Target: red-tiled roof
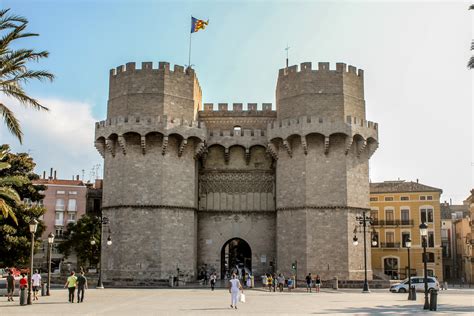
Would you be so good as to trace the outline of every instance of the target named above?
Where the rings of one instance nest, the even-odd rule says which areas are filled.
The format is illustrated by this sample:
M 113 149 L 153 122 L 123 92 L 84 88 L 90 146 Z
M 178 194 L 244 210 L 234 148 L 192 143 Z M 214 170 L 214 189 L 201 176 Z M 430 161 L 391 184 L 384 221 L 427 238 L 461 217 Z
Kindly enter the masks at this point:
M 387 181 L 376 183 L 370 183 L 370 193 L 392 193 L 415 192 L 438 192 L 442 193 L 442 190 L 438 188 L 432 187 L 416 182 L 411 182 L 413 181 L 408 182 L 399 180 L 400 181 Z
M 80 186 L 84 186 L 84 184 L 82 180 L 73 180 L 55 179 L 39 179 L 33 181 L 33 184 L 37 184 L 46 185 L 50 184 L 63 185 Z

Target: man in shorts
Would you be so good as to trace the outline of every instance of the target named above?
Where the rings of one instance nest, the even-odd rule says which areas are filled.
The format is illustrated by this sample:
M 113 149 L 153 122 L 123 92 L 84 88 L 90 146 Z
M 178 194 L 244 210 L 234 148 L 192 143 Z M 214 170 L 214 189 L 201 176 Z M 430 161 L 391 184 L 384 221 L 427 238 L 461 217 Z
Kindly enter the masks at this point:
M 9 270 L 7 278 L 7 291 L 8 301 L 14 301 L 13 299 L 13 295 L 15 288 L 15 279 L 11 271 L 12 270 Z
M 38 292 L 40 288 L 41 284 L 41 276 L 38 272 L 38 270 L 35 270 L 35 272 L 32 276 L 32 284 L 33 296 L 33 300 L 38 300 Z
M 310 272 L 306 277 L 307 291 L 308 293 L 308 290 L 311 294 L 312 290 L 312 277 Z

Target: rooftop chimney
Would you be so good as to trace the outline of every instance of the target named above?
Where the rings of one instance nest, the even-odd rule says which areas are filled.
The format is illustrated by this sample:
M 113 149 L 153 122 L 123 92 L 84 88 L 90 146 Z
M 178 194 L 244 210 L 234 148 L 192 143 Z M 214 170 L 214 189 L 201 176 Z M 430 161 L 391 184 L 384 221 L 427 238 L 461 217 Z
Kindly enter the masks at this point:
M 76 175 L 76 180 L 79 181 L 79 175 Z
M 54 180 L 58 179 L 57 178 L 57 172 L 58 171 L 54 170 Z
M 46 171 L 43 171 L 43 179 L 46 179 Z
M 417 177 L 416 182 L 417 183 L 419 183 L 419 179 Z
M 49 179 L 51 180 L 53 177 L 53 168 L 50 168 L 50 174 Z

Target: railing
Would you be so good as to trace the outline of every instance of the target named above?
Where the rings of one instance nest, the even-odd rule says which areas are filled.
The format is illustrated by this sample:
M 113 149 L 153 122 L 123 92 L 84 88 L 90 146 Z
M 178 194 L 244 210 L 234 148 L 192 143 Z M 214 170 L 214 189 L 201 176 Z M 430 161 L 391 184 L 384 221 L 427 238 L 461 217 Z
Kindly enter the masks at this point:
M 398 242 L 382 242 L 381 245 L 382 248 L 400 248 L 400 243 Z
M 380 220 L 376 219 L 372 221 L 372 225 L 375 226 L 413 226 L 414 224 L 414 220 L 410 219 L 394 220 Z

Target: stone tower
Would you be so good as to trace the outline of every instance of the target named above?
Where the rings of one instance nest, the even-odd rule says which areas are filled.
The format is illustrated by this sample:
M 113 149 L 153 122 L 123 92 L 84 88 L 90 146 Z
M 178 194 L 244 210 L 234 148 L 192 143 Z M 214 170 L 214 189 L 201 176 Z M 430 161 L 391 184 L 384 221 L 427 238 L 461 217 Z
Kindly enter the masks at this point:
M 368 160 L 377 147 L 377 125 L 365 120 L 365 107 L 363 83 L 363 72 L 350 65 L 347 71 L 345 63 L 338 63 L 335 70 L 330 70 L 329 63 L 319 63 L 318 69 L 313 70 L 311 63 L 302 63 L 299 72 L 297 65 L 279 71 L 276 93 L 277 121 L 269 125 L 268 132 L 269 148 L 277 159 L 276 174 L 276 209 L 278 233 L 276 237 L 277 261 L 279 266 L 288 267 L 297 259 L 300 271 L 318 273 L 324 278 L 337 276 L 341 279 L 350 280 L 360 279 L 363 275 L 363 258 L 362 247 L 353 247 L 352 242 L 353 231 L 356 225 L 355 218 L 363 210 L 369 208 L 369 197 Z M 368 236 L 368 249 L 370 250 L 370 236 Z
M 110 219 L 110 225 L 104 228 L 104 237 L 110 231 L 114 248 L 102 244 L 102 263 L 104 280 L 118 284 L 155 284 L 160 280 L 166 279 L 179 268 L 182 272 L 193 276 L 196 270 L 197 176 L 195 156 L 204 148 L 205 130 L 194 119 L 201 100 L 201 90 L 194 71 L 177 65 L 172 72 L 168 63 L 160 62 L 158 69 L 152 69 L 152 63 L 144 62 L 139 70 L 133 62 L 111 71 L 107 120 L 96 124 L 96 146 L 104 159 L 103 214 Z
M 113 246 L 102 245 L 102 262 L 104 282 L 119 285 L 137 285 L 158 284 L 179 272 L 180 279 L 195 280 L 200 270 L 216 271 L 221 278 L 234 269 L 248 269 L 256 276 L 269 272 L 291 273 L 291 263 L 298 260 L 298 278 L 309 272 L 319 273 L 324 281 L 336 276 L 341 279 L 356 280 L 363 278 L 363 246 L 354 247 L 351 243 L 357 215 L 369 207 L 368 160 L 378 146 L 378 124 L 366 121 L 362 70 L 340 63 L 332 71 L 328 63 L 319 63 L 318 69 L 313 70 L 310 62 L 280 70 L 276 90 L 276 112 L 268 102 L 257 109 L 257 103 L 249 103 L 244 111 L 242 103 L 234 103 L 231 110 L 226 103 L 202 105 L 200 86 L 193 70 L 177 66 L 171 71 L 168 63 L 160 62 L 158 69 L 153 69 L 152 63 L 142 63 L 141 69 L 136 69 L 134 62 L 111 70 L 107 120 L 96 123 L 96 147 L 104 158 L 103 212 L 111 221 L 104 229 L 104 235 L 111 234 Z

